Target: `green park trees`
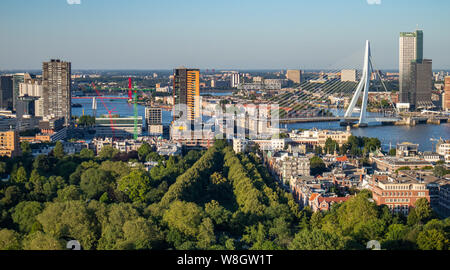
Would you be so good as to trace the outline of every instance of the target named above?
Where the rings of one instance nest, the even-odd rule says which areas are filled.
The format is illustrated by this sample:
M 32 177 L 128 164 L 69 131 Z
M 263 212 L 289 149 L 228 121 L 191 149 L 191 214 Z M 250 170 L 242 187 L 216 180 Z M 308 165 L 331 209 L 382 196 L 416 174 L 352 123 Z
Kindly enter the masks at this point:
M 207 151 L 190 151 L 183 157 L 163 157 L 144 145 L 137 154 L 140 162 L 151 160 L 156 161 L 155 166 L 149 172 L 113 158 L 118 154 L 114 149 L 105 147 L 97 158 L 91 150 L 83 150 L 80 154 L 70 155 L 56 151 L 49 155 L 42 155 L 34 158 L 30 155 L 17 158 L 14 164 L 5 159 L 0 164 L 1 173 L 11 176 L 11 180 L 0 185 L 0 249 L 47 250 L 64 250 L 68 239 L 78 239 L 84 250 L 161 249 L 277 250 L 300 249 L 328 250 L 333 249 L 364 249 L 368 240 L 379 240 L 383 249 L 448 249 L 450 219 L 438 219 L 426 200 L 419 200 L 407 218 L 393 215 L 387 207 L 378 206 L 371 201 L 371 193 L 363 190 L 344 203 L 332 205 L 330 211 L 313 213 L 308 207 L 300 209 L 293 196 L 277 183 L 256 153 L 236 154 L 225 141 L 218 141 Z M 324 161 L 315 156 L 311 161 L 311 172 L 318 175 L 326 170 Z M 354 145 L 363 153 L 364 141 L 356 138 L 351 138 L 349 152 Z M 374 141 L 367 144 L 378 145 Z
M 79 117 L 78 121 L 78 125 L 82 127 L 90 127 L 95 125 L 96 121 L 95 122 L 95 117 L 88 115 L 84 115 L 80 117 Z
M 310 165 L 311 175 L 318 175 L 324 173 L 322 172 L 326 172 L 327 169 L 325 164 L 321 158 L 317 156 L 315 156 L 310 159 Z
M 150 179 L 145 171 L 138 170 L 134 170 L 128 175 L 122 178 L 118 182 L 118 189 L 127 195 L 132 201 L 137 202 L 144 202 L 146 193 L 150 190 Z

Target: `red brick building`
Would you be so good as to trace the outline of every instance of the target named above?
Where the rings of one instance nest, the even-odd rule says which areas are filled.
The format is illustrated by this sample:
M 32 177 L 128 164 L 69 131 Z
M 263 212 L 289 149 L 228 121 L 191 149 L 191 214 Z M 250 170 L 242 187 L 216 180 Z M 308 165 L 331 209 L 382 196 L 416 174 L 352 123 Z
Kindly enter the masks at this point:
M 321 211 L 329 211 L 333 204 L 337 203 L 341 203 L 346 201 L 350 199 L 351 197 L 352 196 L 342 197 L 322 197 L 322 195 L 321 194 L 313 193 L 310 198 L 309 200 L 309 204 L 311 208 L 314 212 Z
M 430 195 L 426 185 L 409 177 L 401 175 L 374 175 L 369 184 L 373 195 L 373 199 L 377 205 L 386 205 L 395 213 L 402 213 L 406 215 L 409 213 L 411 207 L 414 207 L 417 200 L 421 198 L 425 198 L 430 202 Z

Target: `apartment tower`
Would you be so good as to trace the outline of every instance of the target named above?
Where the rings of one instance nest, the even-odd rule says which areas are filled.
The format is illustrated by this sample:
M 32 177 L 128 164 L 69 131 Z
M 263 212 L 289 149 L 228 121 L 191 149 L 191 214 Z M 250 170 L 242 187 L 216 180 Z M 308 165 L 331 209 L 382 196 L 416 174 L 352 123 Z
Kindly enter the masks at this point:
M 43 112 L 44 116 L 51 117 L 64 117 L 66 126 L 70 124 L 71 118 L 71 63 L 58 60 L 52 60 L 49 62 L 44 62 L 43 65 L 42 79 L 44 104 Z
M 199 84 L 200 78 L 200 73 L 199 69 L 189 69 L 182 67 L 174 70 L 174 88 L 173 86 L 174 104 L 177 105 L 186 105 L 187 115 L 187 120 L 192 121 L 196 119 L 200 118 L 200 88 Z M 178 116 L 174 116 L 174 119 Z

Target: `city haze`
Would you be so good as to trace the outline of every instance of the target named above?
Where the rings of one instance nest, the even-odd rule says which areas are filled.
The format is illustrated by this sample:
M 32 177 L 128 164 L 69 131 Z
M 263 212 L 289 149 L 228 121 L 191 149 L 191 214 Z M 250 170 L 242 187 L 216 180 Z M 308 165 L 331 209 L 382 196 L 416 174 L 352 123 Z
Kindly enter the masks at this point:
M 448 1 L 385 0 L 378 4 L 364 0 L 336 1 L 329 0 L 317 1 L 295 1 L 291 0 L 273 1 L 205 1 L 201 0 L 187 1 L 144 1 L 138 0 L 122 1 L 89 0 L 81 1 L 51 0 L 30 1 L 20 0 L 5 0 L 0 2 L 0 31 L 2 35 L 0 46 L 0 70 L 21 69 L 40 69 L 42 62 L 54 58 L 64 59 L 73 63 L 73 69 L 170 69 L 181 65 L 207 69 L 281 69 L 290 68 L 313 69 L 337 69 L 345 67 L 360 68 L 365 39 L 371 40 L 375 66 L 381 69 L 398 69 L 398 41 L 400 32 L 414 31 L 417 27 L 425 31 L 424 57 L 433 59 L 433 69 L 450 69 L 450 55 L 447 50 L 450 38 L 443 29 L 450 29 L 450 19 L 446 13 L 450 6 Z

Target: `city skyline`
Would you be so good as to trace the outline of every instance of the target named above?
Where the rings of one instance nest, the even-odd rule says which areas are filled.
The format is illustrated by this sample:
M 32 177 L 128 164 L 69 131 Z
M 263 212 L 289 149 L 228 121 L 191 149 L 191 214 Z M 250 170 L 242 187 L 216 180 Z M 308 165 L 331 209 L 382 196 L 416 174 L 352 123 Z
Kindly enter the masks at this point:
M 266 1 L 262 3 L 256 1 L 211 3 L 204 1 L 194 1 L 187 4 L 176 0 L 163 2 L 145 1 L 83 1 L 79 4 L 70 5 L 64 0 L 46 0 L 29 2 L 8 0 L 1 3 L 0 23 L 4 41 L 0 46 L 0 70 L 25 69 L 39 69 L 40 63 L 52 58 L 65 59 L 73 63 L 73 69 L 125 69 L 150 70 L 161 69 L 168 70 L 181 65 L 205 69 L 324 69 L 357 68 L 361 66 L 360 60 L 364 52 L 363 47 L 366 38 L 372 42 L 374 63 L 378 69 L 398 69 L 398 33 L 414 31 L 417 26 L 425 32 L 424 57 L 433 60 L 433 70 L 450 69 L 450 56 L 445 49 L 450 40 L 450 35 L 445 35 L 443 29 L 450 27 L 450 21 L 444 12 L 450 8 L 448 1 L 383 1 L 379 4 L 370 4 L 365 0 L 354 0 L 344 5 L 340 2 L 324 0 L 319 3 L 302 1 Z M 186 31 L 189 27 L 197 30 L 193 32 Z M 179 26 L 186 22 L 188 28 Z M 182 43 L 184 48 L 175 50 Z M 434 16 L 424 16 L 428 12 Z

